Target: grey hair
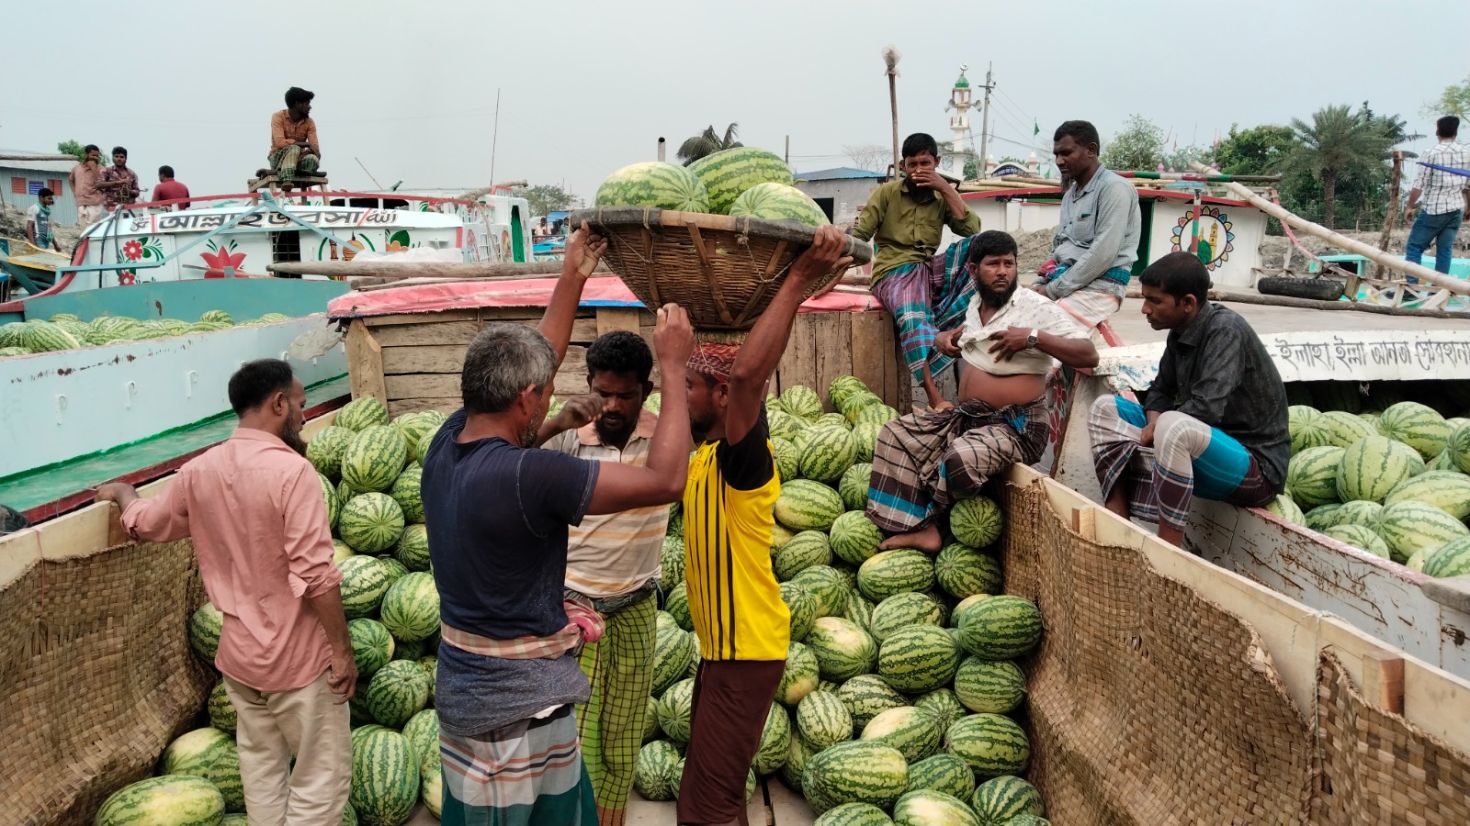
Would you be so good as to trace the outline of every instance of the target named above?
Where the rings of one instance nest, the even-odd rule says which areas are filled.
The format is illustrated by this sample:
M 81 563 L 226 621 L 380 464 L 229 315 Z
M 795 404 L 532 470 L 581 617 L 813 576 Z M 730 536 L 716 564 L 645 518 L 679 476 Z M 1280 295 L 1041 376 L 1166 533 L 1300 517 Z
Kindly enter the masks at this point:
M 529 385 L 541 390 L 551 381 L 556 368 L 556 355 L 549 341 L 535 329 L 525 325 L 509 323 L 493 323 L 485 326 L 476 336 L 468 347 L 461 375 L 462 402 L 469 413 L 498 413 L 509 409 L 519 394 Z

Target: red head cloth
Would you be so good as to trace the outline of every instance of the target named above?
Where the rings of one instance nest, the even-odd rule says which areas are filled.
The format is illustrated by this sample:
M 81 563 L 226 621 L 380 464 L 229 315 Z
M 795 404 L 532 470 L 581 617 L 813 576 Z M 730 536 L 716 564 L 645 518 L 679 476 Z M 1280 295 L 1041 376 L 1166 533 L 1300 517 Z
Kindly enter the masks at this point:
M 704 342 L 697 345 L 688 362 L 688 367 L 690 371 L 714 377 L 717 381 L 728 382 L 739 346 L 734 344 Z

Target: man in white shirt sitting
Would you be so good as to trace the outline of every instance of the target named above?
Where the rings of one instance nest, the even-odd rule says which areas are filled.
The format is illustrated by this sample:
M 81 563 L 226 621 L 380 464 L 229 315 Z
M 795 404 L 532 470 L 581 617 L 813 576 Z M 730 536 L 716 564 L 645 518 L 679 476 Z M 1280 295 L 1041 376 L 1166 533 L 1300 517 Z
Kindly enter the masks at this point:
M 1005 232 L 987 231 L 976 236 L 970 247 L 966 268 L 978 286 L 962 327 L 938 335 L 935 347 L 942 353 L 962 359 L 958 405 L 942 404 L 932 411 L 907 415 L 884 425 L 875 448 L 867 514 L 888 536 L 881 548 L 908 547 L 936 553 L 943 543 L 936 522 L 959 499 L 975 496 L 988 479 L 1016 462 L 1031 464 L 1040 459 L 1049 437 L 1045 388 L 1054 359 L 1073 368 L 1091 368 L 1099 359 L 1088 333 L 1052 300 L 1031 290 L 1017 290 L 1017 242 Z

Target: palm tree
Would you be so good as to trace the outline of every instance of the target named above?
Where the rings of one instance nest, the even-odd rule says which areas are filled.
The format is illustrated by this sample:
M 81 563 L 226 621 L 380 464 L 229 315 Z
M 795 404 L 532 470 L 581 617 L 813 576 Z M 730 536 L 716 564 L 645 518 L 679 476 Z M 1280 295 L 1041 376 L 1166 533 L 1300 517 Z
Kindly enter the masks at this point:
M 683 162 L 686 166 L 701 158 L 722 150 L 744 146 L 738 140 L 738 123 L 731 122 L 727 127 L 722 138 L 711 124 L 700 134 L 685 140 L 676 152 L 676 157 Z
M 1356 112 L 1348 105 L 1333 105 L 1315 112 L 1309 124 L 1295 117 L 1290 123 L 1295 145 L 1277 165 L 1277 171 L 1287 174 L 1306 172 L 1322 180 L 1323 224 L 1329 228 L 1333 227 L 1336 184 L 1342 177 L 1359 173 L 1369 174 L 1388 157 L 1392 145 L 1405 139 L 1402 125 L 1394 119 L 1379 119 L 1366 109 Z

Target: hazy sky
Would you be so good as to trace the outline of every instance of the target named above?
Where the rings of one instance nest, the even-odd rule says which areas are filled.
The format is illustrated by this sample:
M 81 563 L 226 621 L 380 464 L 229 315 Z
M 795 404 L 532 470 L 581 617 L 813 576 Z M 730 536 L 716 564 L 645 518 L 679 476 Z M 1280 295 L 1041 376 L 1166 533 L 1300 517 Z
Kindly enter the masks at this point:
M 87 2 L 9 3 L 5 13 L 10 91 L 0 109 L 0 147 L 52 151 L 59 140 L 126 145 L 147 186 L 159 164 L 170 163 L 195 193 L 238 192 L 267 154 L 269 118 L 291 84 L 312 90 L 325 167 L 335 187 L 372 188 L 357 157 L 384 186 L 473 188 L 490 182 L 496 89 L 502 94 L 494 179 L 562 184 L 589 200 L 601 179 L 619 165 L 652 158 L 660 134 L 674 146 L 709 123 L 739 122 L 743 142 L 781 152 L 787 135 L 798 172 L 848 164 L 843 146 L 888 142 L 889 106 L 880 51 L 890 42 L 902 51 L 899 85 L 900 129 L 949 137 L 945 103 L 961 63 L 977 85 L 991 61 L 998 86 L 993 113 L 994 155 L 1048 148 L 1050 130 L 1064 118 L 1091 119 L 1107 140 L 1131 112 L 1141 112 L 1172 133 L 1171 142 L 1207 144 L 1235 123 L 1283 122 L 1330 103 L 1361 103 L 1406 117 L 1417 131 L 1433 131 L 1420 109 L 1447 84 L 1470 76 L 1470 3 L 1465 0 L 1234 0 L 1228 3 L 1080 0 L 1049 2 L 682 2 L 303 2 Z

